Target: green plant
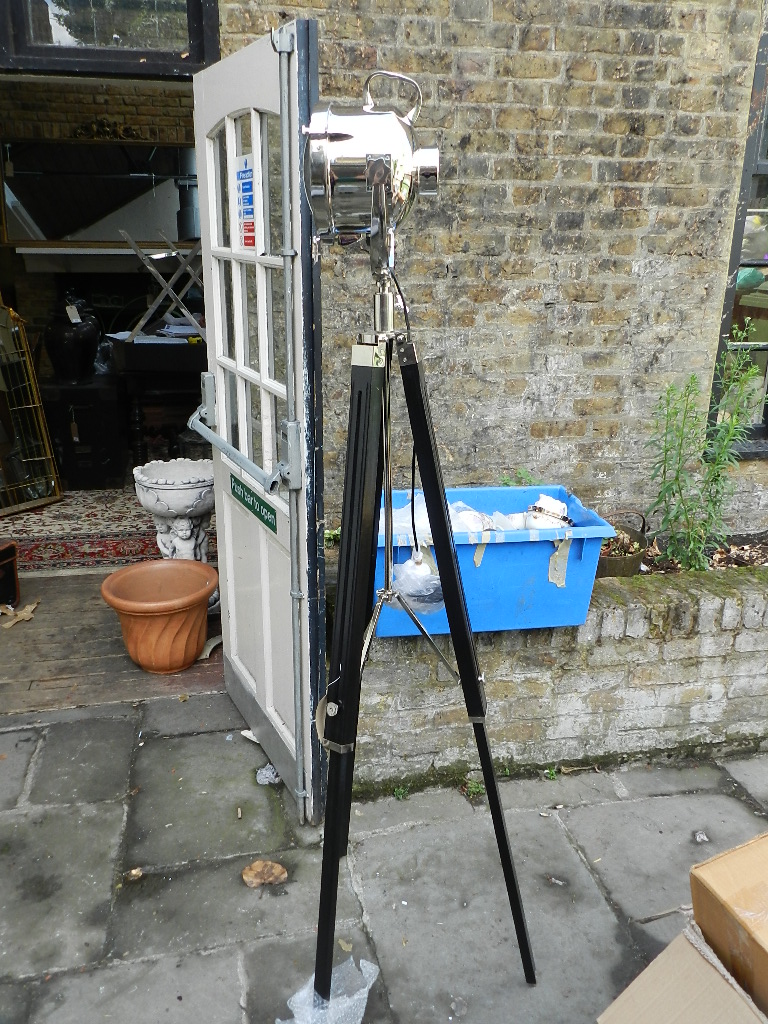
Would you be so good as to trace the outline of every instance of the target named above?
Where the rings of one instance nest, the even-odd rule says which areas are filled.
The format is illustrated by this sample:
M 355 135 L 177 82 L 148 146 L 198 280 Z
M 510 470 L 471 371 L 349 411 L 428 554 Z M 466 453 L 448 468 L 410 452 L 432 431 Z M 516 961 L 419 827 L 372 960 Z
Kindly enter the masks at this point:
M 485 795 L 486 790 L 484 784 L 481 782 L 469 779 L 464 786 L 466 796 L 470 798 L 476 798 Z
M 409 797 L 410 787 L 408 784 L 403 784 L 395 787 L 393 791 L 393 796 L 398 800 L 405 800 Z
M 341 527 L 331 530 L 324 530 L 324 548 L 332 548 L 340 542 Z
M 532 486 L 541 483 L 529 471 L 524 468 L 516 468 L 511 474 L 505 472 L 500 475 L 500 484 L 503 486 Z
M 747 351 L 732 350 L 725 353 L 716 368 L 716 390 L 720 397 L 708 416 L 700 401 L 701 393 L 697 377 L 692 374 L 683 388 L 670 384 L 656 405 L 652 434 L 648 443 L 654 452 L 651 477 L 658 485 L 657 497 L 648 510 L 649 515 L 661 510 L 662 516 L 659 532 L 667 537 L 665 555 L 687 569 L 707 569 L 708 549 L 725 541 L 726 531 L 723 515 L 725 504 L 735 488 L 729 472 L 738 460 L 735 446 L 745 438 L 759 370 L 752 362 Z M 744 330 L 734 330 L 732 336 L 737 343 L 748 339 L 753 327 L 748 320 Z
M 557 778 L 557 770 L 555 766 L 549 766 L 545 771 L 545 777 L 550 780 L 553 780 Z

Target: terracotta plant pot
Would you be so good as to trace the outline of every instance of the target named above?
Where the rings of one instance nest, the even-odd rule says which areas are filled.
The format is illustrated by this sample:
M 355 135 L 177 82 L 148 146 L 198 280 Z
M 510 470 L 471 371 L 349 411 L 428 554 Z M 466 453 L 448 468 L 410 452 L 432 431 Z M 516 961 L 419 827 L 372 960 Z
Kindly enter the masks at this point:
M 118 615 L 126 648 L 133 661 L 149 672 L 165 674 L 181 671 L 192 665 L 202 651 L 206 639 L 208 600 L 218 585 L 218 572 L 208 564 L 186 559 L 164 559 L 142 562 L 119 569 L 104 580 L 100 589 L 103 599 Z

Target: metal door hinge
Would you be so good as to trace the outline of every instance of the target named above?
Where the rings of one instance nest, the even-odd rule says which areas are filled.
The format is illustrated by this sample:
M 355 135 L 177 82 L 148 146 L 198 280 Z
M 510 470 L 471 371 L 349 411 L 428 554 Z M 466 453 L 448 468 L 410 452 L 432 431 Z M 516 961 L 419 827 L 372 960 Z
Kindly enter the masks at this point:
M 209 427 L 212 428 L 216 426 L 216 412 L 215 379 L 213 373 L 204 371 L 201 375 L 201 390 L 202 400 L 199 412 L 201 421 Z
M 280 430 L 280 460 L 279 467 L 282 479 L 290 490 L 300 490 L 302 486 L 301 437 L 301 426 L 299 422 L 282 420 Z
M 292 23 L 272 30 L 271 38 L 273 49 L 278 53 L 291 53 L 295 48 L 296 32 L 295 25 Z

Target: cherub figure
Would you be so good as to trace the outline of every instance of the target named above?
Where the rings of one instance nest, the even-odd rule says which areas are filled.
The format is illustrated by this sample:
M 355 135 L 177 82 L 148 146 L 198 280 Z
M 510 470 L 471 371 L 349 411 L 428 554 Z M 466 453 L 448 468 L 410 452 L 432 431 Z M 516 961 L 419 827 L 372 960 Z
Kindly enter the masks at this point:
M 171 533 L 172 539 L 172 558 L 195 560 L 195 556 L 197 540 L 194 534 L 194 527 L 192 521 L 188 518 L 182 517 L 174 520 Z
M 159 516 L 155 516 L 156 536 L 158 547 L 163 558 L 173 558 L 173 539 L 171 535 L 171 526 L 167 519 Z

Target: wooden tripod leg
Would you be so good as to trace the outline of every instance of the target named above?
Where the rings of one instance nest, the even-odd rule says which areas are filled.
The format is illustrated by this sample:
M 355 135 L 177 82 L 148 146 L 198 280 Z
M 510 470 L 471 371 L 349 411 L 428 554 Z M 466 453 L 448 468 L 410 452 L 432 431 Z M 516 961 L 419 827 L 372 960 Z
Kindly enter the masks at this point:
M 485 725 L 486 702 L 457 559 L 424 376 L 414 345 L 407 336 L 397 336 L 397 350 L 410 422 L 431 530 L 446 611 L 467 712 L 473 726 L 509 900 L 515 926 L 526 982 L 535 984 L 535 968 L 528 932 Z
M 360 344 L 353 347 L 349 428 L 345 474 L 336 607 L 325 706 L 324 742 L 329 752 L 324 840 L 314 986 L 317 996 L 329 1000 L 333 959 L 339 864 L 347 849 L 352 791 L 352 780 L 359 711 L 362 667 L 361 660 L 366 628 L 372 612 L 375 563 L 382 489 L 382 407 L 386 368 L 386 344 Z

